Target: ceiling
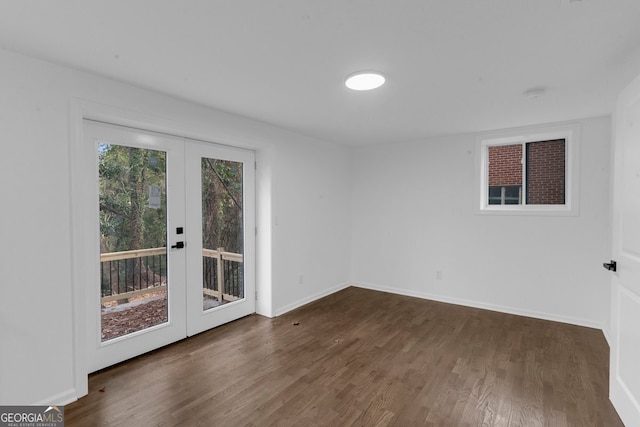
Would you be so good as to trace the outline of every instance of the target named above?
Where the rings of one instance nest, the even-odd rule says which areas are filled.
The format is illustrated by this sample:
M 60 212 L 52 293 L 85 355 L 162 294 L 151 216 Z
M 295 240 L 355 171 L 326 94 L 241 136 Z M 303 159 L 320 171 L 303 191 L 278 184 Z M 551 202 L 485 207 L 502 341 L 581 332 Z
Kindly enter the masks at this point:
M 605 115 L 612 111 L 617 93 L 640 71 L 640 0 L 154 0 L 1 0 L 0 5 L 0 47 L 88 71 L 265 122 L 320 139 L 353 146 L 419 140 L 438 135 L 471 132 Z M 373 92 L 357 92 L 344 88 L 344 77 L 357 70 L 379 70 L 387 75 L 387 84 Z M 546 88 L 546 95 L 532 100 L 522 94 L 531 88 Z

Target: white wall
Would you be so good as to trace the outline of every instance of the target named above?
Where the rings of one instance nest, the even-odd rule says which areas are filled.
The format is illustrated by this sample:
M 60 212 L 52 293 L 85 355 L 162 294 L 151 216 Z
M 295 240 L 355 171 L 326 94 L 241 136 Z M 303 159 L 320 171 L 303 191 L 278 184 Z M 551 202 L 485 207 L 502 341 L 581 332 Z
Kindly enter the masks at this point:
M 274 307 L 274 314 L 278 315 L 344 287 L 347 283 L 344 273 L 350 270 L 350 239 L 351 175 L 344 170 L 350 171 L 350 156 L 344 149 L 315 146 L 304 147 L 295 143 L 284 144 L 274 164 L 274 177 L 280 177 L 278 186 L 272 197 L 274 205 L 273 214 L 274 300 L 282 304 Z
M 362 286 L 429 298 L 608 329 L 609 274 L 601 265 L 610 258 L 609 230 L 611 129 L 609 118 L 582 120 L 580 213 L 578 217 L 526 216 L 493 216 L 476 214 L 476 135 L 461 135 L 410 143 L 361 148 L 354 153 L 352 248 L 352 280 Z M 442 280 L 435 279 L 437 270 L 442 271 Z
M 182 135 L 255 149 L 258 162 L 258 311 L 269 316 L 308 301 L 310 295 L 323 295 L 346 284 L 349 274 L 350 219 L 348 214 L 350 194 L 349 152 L 346 148 L 308 138 L 261 123 L 181 101 L 173 98 L 106 79 L 0 50 L 0 138 L 2 149 L 0 156 L 0 270 L 0 404 L 64 403 L 74 397 L 71 234 L 70 213 L 70 111 L 72 100 L 78 98 L 163 118 L 176 124 Z M 298 284 L 301 273 L 304 283 Z

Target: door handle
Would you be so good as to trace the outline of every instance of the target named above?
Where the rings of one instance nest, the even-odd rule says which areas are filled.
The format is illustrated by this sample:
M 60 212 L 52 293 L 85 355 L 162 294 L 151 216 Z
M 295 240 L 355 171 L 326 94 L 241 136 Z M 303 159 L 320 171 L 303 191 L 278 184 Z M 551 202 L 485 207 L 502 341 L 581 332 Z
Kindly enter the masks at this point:
M 616 261 L 612 260 L 611 261 L 610 263 L 604 263 L 603 266 L 606 269 L 610 271 L 615 272 L 617 271 L 617 265 Z
M 185 243 L 181 241 L 177 242 L 176 243 L 176 244 L 170 247 L 172 248 L 181 249 L 185 247 Z

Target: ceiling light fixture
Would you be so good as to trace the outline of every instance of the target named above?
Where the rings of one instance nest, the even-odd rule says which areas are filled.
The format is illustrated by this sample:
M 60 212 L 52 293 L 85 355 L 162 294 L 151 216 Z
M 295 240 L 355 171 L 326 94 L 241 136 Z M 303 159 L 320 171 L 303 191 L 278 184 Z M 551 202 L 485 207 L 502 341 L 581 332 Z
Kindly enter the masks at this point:
M 345 80 L 345 85 L 350 89 L 359 91 L 363 91 L 375 89 L 381 86 L 385 83 L 385 76 L 381 73 L 373 71 L 361 71 L 349 75 Z
M 533 88 L 526 91 L 523 94 L 527 99 L 532 100 L 543 97 L 546 93 L 546 89 L 541 87 L 536 87 L 538 88 Z

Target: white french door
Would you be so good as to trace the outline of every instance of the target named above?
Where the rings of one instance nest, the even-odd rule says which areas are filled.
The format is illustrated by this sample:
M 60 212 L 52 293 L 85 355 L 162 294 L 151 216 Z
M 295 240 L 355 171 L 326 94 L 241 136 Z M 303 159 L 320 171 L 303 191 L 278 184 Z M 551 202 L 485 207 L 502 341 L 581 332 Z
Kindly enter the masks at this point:
M 185 147 L 186 183 L 186 221 L 189 226 L 189 243 L 186 249 L 187 261 L 187 333 L 190 336 L 255 312 L 255 289 L 253 279 L 255 275 L 255 196 L 255 161 L 254 152 L 197 141 L 188 140 Z
M 86 212 L 93 212 L 91 232 L 85 238 L 92 252 L 85 258 L 93 260 L 87 268 L 86 308 L 88 337 L 87 362 L 89 373 L 255 312 L 254 269 L 255 261 L 254 152 L 162 134 L 86 120 L 83 126 L 87 169 L 93 173 L 85 188 Z
M 617 270 L 612 277 L 612 296 L 610 382 L 610 398 L 626 426 L 640 426 L 640 222 L 640 76 L 619 96 L 616 113 L 614 147 L 615 154 L 614 177 L 613 230 L 613 256 L 616 261 Z

